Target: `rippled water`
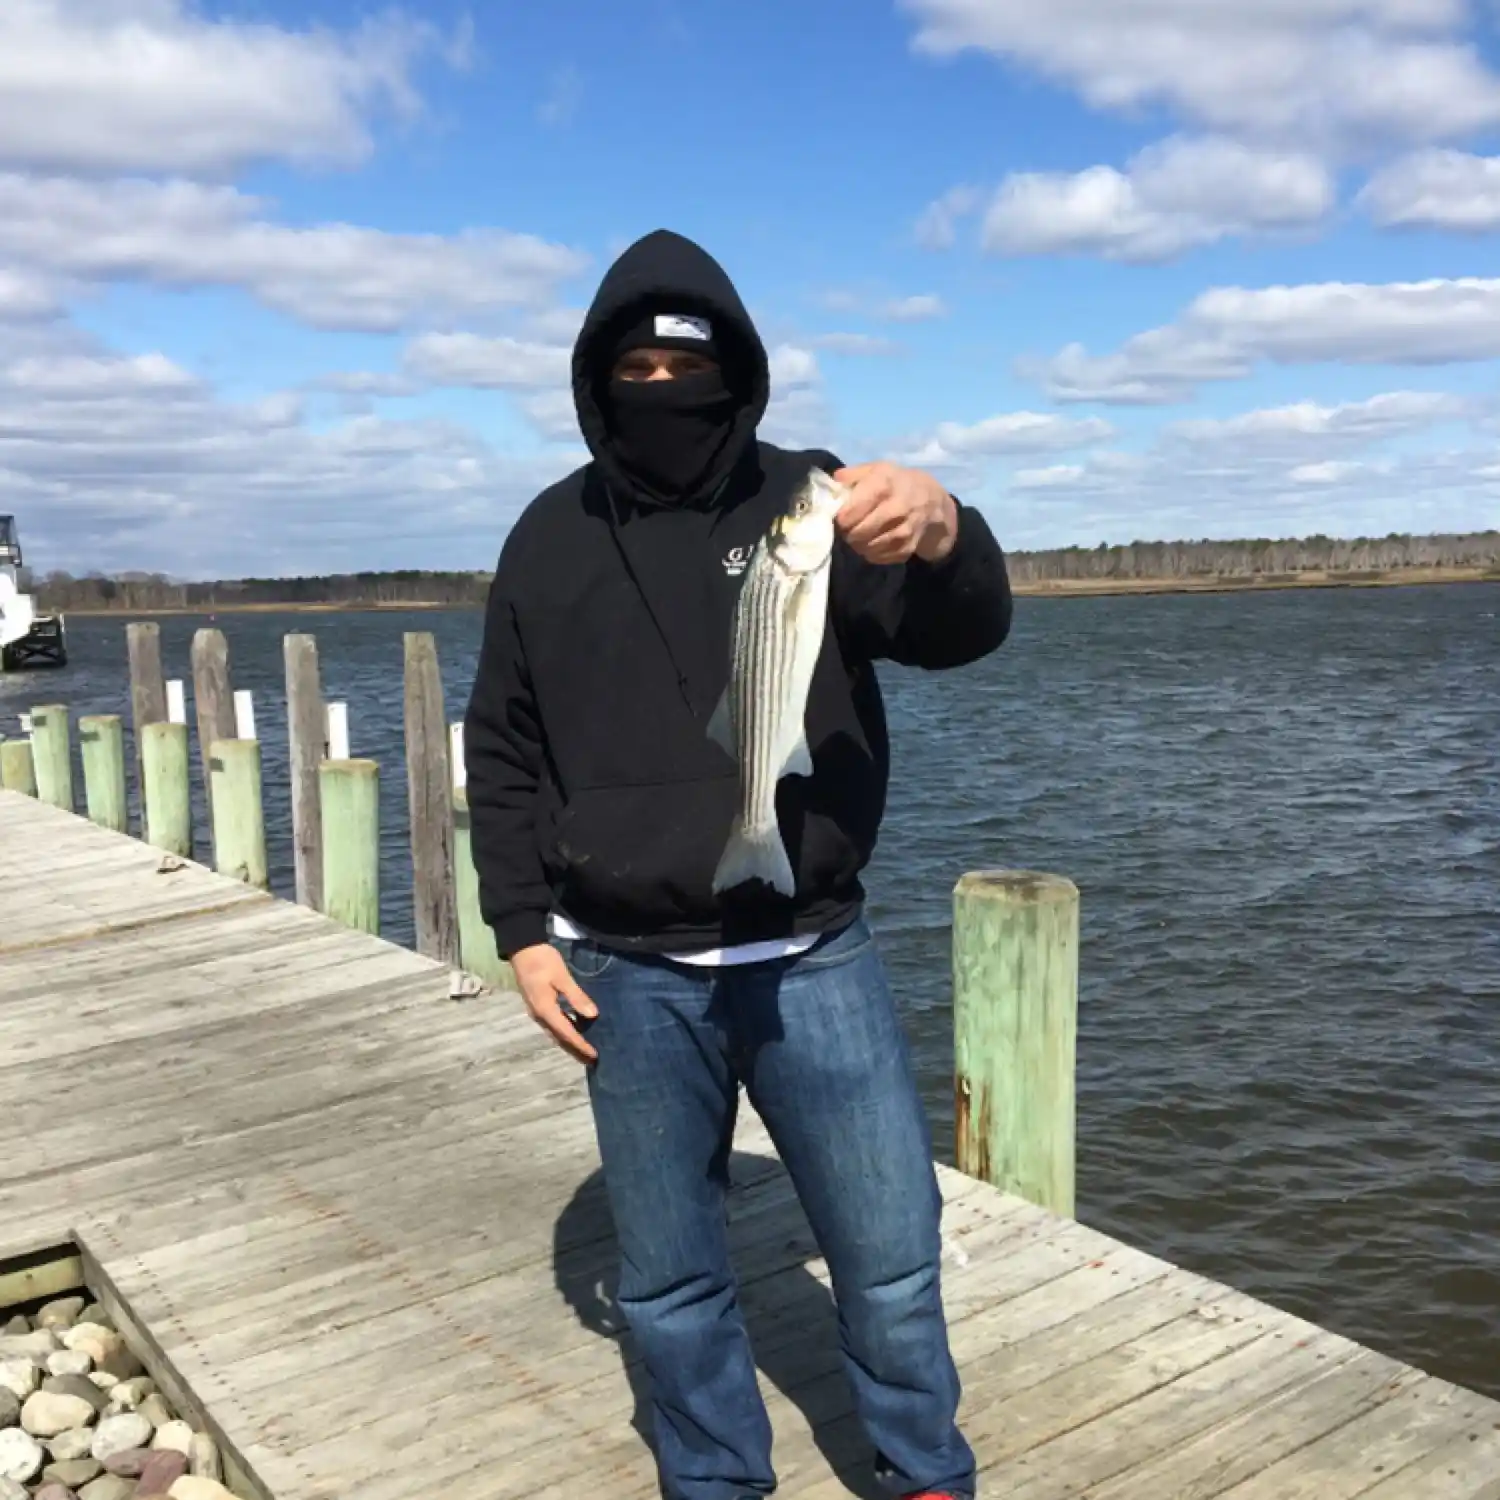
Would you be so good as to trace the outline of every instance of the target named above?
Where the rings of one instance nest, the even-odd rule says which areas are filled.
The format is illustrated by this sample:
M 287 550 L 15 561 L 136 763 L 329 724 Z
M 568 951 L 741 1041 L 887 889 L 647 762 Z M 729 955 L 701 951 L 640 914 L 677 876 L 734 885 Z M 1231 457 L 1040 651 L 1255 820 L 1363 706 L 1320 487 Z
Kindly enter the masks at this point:
M 1012 641 L 990 662 L 953 676 L 887 675 L 897 760 L 889 821 L 871 878 L 872 904 L 911 1025 L 942 1151 L 951 1149 L 948 929 L 951 885 L 963 870 L 1003 864 L 1068 874 L 1083 889 L 1084 941 L 1079 1051 L 1079 1217 L 1104 1230 L 1459 1382 L 1500 1396 L 1500 585 L 1440 588 L 1020 602 Z M 327 695 L 349 701 L 353 751 L 382 761 L 387 935 L 409 942 L 401 717 L 401 632 L 436 632 L 452 718 L 460 713 L 477 657 L 479 615 L 459 613 L 223 616 L 236 686 L 255 689 L 270 801 L 274 884 L 290 889 L 280 637 L 289 629 L 318 634 Z M 75 663 L 63 673 L 0 681 L 0 714 L 49 698 L 81 712 L 126 710 L 124 622 L 76 619 L 70 631 Z M 201 618 L 162 622 L 167 675 L 188 677 L 188 643 Z

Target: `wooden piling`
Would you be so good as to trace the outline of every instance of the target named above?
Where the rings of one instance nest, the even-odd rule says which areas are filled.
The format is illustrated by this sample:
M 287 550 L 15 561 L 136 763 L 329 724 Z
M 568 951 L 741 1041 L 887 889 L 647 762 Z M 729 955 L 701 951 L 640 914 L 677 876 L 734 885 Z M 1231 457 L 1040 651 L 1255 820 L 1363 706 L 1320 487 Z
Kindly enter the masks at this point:
M 443 709 L 443 693 L 434 635 L 425 632 L 404 634 L 405 733 L 417 952 L 446 963 L 458 964 L 460 947 L 454 884 L 452 782 L 448 748 L 449 732 Z
M 87 812 L 90 821 L 121 834 L 127 831 L 127 795 L 123 728 L 120 715 L 86 715 L 79 720 L 79 733 Z
M 466 790 L 457 787 L 453 792 L 454 810 L 454 851 L 458 923 L 460 936 L 460 967 L 487 983 L 502 990 L 513 991 L 516 987 L 512 967 L 498 954 L 493 931 L 483 919 L 480 908 L 478 878 L 472 855 L 472 838 L 470 816 Z
M 209 770 L 207 748 L 217 741 L 237 738 L 227 642 L 222 630 L 203 628 L 195 632 L 191 648 L 191 659 L 200 764 L 207 813 L 212 831 L 212 778 Z
M 961 1171 L 1070 1218 L 1075 1205 L 1075 1069 L 1079 950 L 1079 892 L 1072 882 L 1057 876 L 1021 871 L 965 874 L 955 889 L 953 934 L 956 1164 Z
M 7 739 L 0 743 L 0 787 L 36 798 L 37 792 L 32 745 L 28 739 Z
M 261 888 L 269 888 L 262 797 L 262 774 L 260 744 L 254 739 L 220 739 L 211 744 L 209 753 L 214 831 L 215 868 L 222 873 Z
M 323 910 L 323 851 L 319 768 L 326 755 L 326 708 L 321 686 L 316 637 L 305 633 L 288 633 L 284 638 L 284 659 L 286 683 L 294 863 L 295 895 L 297 902 L 316 910 Z
M 72 766 L 69 712 L 63 705 L 45 705 L 31 710 L 33 760 L 38 797 L 43 802 L 71 812 L 75 810 L 74 780 Z
M 373 934 L 379 933 L 379 770 L 377 762 L 365 758 L 323 762 L 319 769 L 322 840 L 323 911 L 327 916 L 350 927 Z
M 140 740 L 144 769 L 142 786 L 145 811 L 144 841 L 154 847 L 184 858 L 193 857 L 189 732 L 186 724 L 163 721 L 146 724 Z
M 141 824 L 144 832 L 148 814 L 143 739 L 146 725 L 169 721 L 167 696 L 161 658 L 159 625 L 155 622 L 129 623 L 127 631 L 132 726 L 138 782 L 142 790 Z

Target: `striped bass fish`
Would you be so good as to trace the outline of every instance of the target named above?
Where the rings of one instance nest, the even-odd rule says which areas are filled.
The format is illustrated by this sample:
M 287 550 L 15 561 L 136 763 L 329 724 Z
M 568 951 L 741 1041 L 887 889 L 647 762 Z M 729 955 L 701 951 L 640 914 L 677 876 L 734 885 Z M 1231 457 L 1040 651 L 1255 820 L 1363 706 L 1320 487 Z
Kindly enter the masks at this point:
M 787 897 L 795 896 L 795 879 L 777 821 L 776 790 L 785 775 L 811 776 L 813 768 L 805 731 L 806 703 L 827 620 L 835 515 L 849 491 L 820 469 L 814 469 L 757 545 L 747 569 L 733 619 L 730 679 L 707 733 L 739 763 L 741 804 L 711 887 L 716 895 L 757 878 Z

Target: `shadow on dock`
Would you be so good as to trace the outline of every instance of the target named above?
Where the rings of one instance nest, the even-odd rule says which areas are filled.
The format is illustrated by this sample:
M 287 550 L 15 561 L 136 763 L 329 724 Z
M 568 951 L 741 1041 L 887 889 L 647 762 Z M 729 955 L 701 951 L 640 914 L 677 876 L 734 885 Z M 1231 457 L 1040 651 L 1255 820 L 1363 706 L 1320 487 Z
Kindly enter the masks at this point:
M 824 1460 L 859 1500 L 879 1500 L 883 1494 L 873 1476 L 873 1455 L 855 1423 L 835 1420 L 851 1409 L 843 1373 L 836 1314 L 830 1291 L 806 1266 L 819 1253 L 781 1162 L 773 1158 L 736 1150 L 730 1158 L 729 1230 L 731 1253 L 740 1286 L 740 1298 L 757 1364 L 764 1378 L 801 1413 Z M 646 1447 L 651 1447 L 651 1418 L 643 1368 L 635 1354 L 616 1297 L 618 1253 L 602 1175 L 597 1169 L 583 1182 L 558 1217 L 554 1235 L 554 1273 L 558 1290 L 583 1327 L 616 1345 L 635 1403 L 632 1425 Z

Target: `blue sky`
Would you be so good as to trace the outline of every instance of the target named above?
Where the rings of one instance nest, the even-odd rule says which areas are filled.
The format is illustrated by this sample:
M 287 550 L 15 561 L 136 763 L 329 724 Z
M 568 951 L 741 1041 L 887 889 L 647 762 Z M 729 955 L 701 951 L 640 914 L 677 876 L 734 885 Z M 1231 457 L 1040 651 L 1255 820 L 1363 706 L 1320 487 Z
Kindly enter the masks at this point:
M 0 12 L 0 510 L 16 510 L 38 568 L 148 568 L 194 576 L 410 566 L 487 568 L 519 508 L 582 457 L 564 389 L 567 350 L 581 310 L 613 254 L 661 225 L 696 237 L 727 265 L 774 349 L 770 438 L 925 466 L 985 510 L 1010 548 L 1155 538 L 1469 529 L 1500 524 L 1495 367 L 1500 354 L 1500 52 L 1490 0 L 770 0 L 754 6 L 556 0 L 544 8 L 431 0 L 404 10 L 315 1 L 7 0 Z

